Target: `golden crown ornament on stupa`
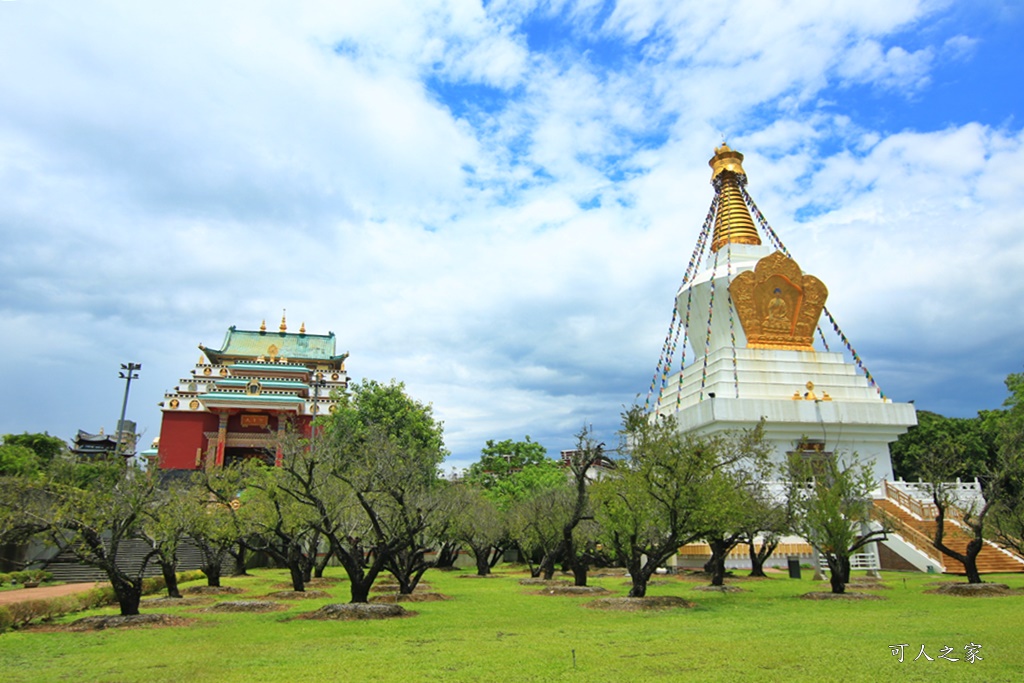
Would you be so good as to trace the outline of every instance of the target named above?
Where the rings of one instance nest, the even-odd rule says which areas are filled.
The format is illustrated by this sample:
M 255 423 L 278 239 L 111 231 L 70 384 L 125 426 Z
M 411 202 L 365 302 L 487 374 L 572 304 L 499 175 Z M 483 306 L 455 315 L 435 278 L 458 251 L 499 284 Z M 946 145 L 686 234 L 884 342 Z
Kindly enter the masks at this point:
M 758 261 L 753 270 L 740 273 L 729 286 L 729 292 L 747 338 L 747 348 L 813 351 L 814 333 L 828 294 L 826 286 L 816 277 L 804 274 L 794 260 L 777 251 Z

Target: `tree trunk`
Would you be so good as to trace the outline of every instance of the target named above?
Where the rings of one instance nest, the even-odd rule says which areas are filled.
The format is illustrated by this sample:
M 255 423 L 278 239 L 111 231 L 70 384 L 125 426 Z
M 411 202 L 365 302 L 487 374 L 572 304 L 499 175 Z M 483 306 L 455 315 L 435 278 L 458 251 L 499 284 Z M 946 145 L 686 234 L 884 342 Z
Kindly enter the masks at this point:
M 113 575 L 108 571 L 119 607 L 121 616 L 129 616 L 138 615 L 142 592 L 142 584 L 141 579 L 135 583 L 119 576 Z
M 470 548 L 474 555 L 478 576 L 488 576 L 490 573 L 490 561 L 489 563 L 490 547 L 483 548 L 472 546 Z
M 457 544 L 450 542 L 444 542 L 439 549 L 435 566 L 440 569 L 449 569 L 453 567 L 457 556 L 458 547 Z
M 539 567 L 540 573 L 543 579 L 548 581 L 553 580 L 554 574 L 556 569 L 555 564 L 555 557 L 551 554 L 545 556 Z
M 728 554 L 734 544 L 722 539 L 712 539 L 708 542 L 712 552 L 712 556 L 705 566 L 706 570 L 710 565 L 711 585 L 720 587 L 724 585 L 725 563 Z
M 977 567 L 977 558 L 983 546 L 983 541 L 979 538 L 975 538 L 968 542 L 964 559 L 963 564 L 967 578 L 969 583 L 976 584 L 983 582 Z
M 646 593 L 648 578 L 638 566 L 635 571 L 631 569 L 630 571 L 632 584 L 628 596 L 632 598 L 640 598 L 645 597 Z
M 350 603 L 367 603 L 368 601 L 369 591 L 373 583 L 373 581 L 351 581 L 350 592 L 351 598 Z
M 573 564 L 572 570 L 574 577 L 574 586 L 587 586 L 588 572 L 588 567 L 586 563 L 578 562 Z
M 963 520 L 973 535 L 966 547 L 964 554 L 960 553 L 947 546 L 944 542 L 944 525 L 948 503 L 937 493 L 933 491 L 933 498 L 937 511 L 935 534 L 933 540 L 933 546 L 948 556 L 962 563 L 969 583 L 975 584 L 983 582 L 977 567 L 977 558 L 983 546 L 984 521 L 992 503 L 992 499 L 988 500 L 981 510 L 972 519 Z
M 773 553 L 778 544 L 778 540 L 768 541 L 767 539 L 763 540 L 759 551 L 756 547 L 753 538 L 747 540 L 748 548 L 748 552 L 751 562 L 751 571 L 749 576 L 756 577 L 767 577 L 762 566 Z
M 848 576 L 849 559 L 846 557 L 842 557 L 831 555 L 827 555 L 826 560 L 829 565 L 831 590 L 832 594 L 844 594 Z M 844 573 L 844 564 L 847 568 Z
M 325 568 L 333 555 L 333 548 L 329 547 L 322 557 L 317 557 L 314 569 L 314 578 L 322 578 Z
M 289 558 L 288 567 L 291 579 L 293 591 L 298 592 L 305 592 L 305 573 L 301 562 L 294 558 L 294 557 Z
M 411 574 L 409 580 L 404 583 L 400 581 L 400 594 L 411 594 L 414 592 L 427 568 L 424 566 L 419 568 Z
M 162 562 L 161 560 L 160 564 L 162 575 L 164 579 L 168 598 L 182 598 L 178 585 L 176 570 L 176 563 L 172 562 Z
M 220 564 L 209 563 L 200 567 L 200 569 L 207 579 L 207 583 L 208 587 L 220 587 L 221 572 L 221 568 Z
M 239 551 L 231 553 L 234 559 L 234 563 L 232 575 L 235 576 L 247 576 L 246 563 L 247 548 L 243 545 L 239 545 Z

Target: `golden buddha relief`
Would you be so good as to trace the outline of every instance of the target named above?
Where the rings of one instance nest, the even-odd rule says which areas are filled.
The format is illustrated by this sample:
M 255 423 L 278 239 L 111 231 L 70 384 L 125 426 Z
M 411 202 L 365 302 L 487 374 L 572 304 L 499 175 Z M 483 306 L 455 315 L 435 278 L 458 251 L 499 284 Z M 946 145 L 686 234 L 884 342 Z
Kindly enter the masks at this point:
M 734 279 L 729 290 L 746 336 L 748 348 L 801 350 L 813 351 L 813 335 L 827 296 L 827 287 L 814 276 L 804 275 L 795 261 L 777 251 L 757 262 L 754 270 L 743 272 Z

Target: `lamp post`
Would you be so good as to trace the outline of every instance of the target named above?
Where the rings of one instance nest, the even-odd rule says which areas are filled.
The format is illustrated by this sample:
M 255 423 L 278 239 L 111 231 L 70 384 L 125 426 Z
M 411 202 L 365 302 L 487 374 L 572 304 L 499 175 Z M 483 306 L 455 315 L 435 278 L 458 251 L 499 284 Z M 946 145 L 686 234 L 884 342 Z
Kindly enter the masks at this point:
M 141 369 L 141 364 L 130 362 L 127 364 L 121 364 L 121 372 L 119 372 L 119 378 L 126 380 L 126 384 L 120 419 L 118 423 L 117 436 L 117 440 L 115 450 L 115 456 L 121 455 L 123 440 L 124 423 L 130 388 L 131 380 L 139 377 L 136 371 Z

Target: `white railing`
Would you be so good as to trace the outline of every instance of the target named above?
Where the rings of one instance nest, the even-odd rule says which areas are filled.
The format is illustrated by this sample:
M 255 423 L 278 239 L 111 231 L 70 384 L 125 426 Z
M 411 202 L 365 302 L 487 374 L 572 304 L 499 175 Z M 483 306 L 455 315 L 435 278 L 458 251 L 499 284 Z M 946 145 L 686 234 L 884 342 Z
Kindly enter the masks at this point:
M 976 479 L 972 481 L 963 481 L 958 478 L 952 482 L 944 482 L 940 484 L 942 490 L 948 493 L 952 503 L 957 507 L 963 510 L 974 510 L 982 508 L 985 503 L 980 482 Z M 890 490 L 895 489 L 906 495 L 927 505 L 933 505 L 932 484 L 924 481 L 911 482 L 900 480 L 885 482 Z
M 861 553 L 850 556 L 850 570 L 880 570 L 880 563 L 875 553 Z M 827 559 L 823 556 L 819 556 L 819 565 L 822 570 L 827 570 L 828 566 Z

